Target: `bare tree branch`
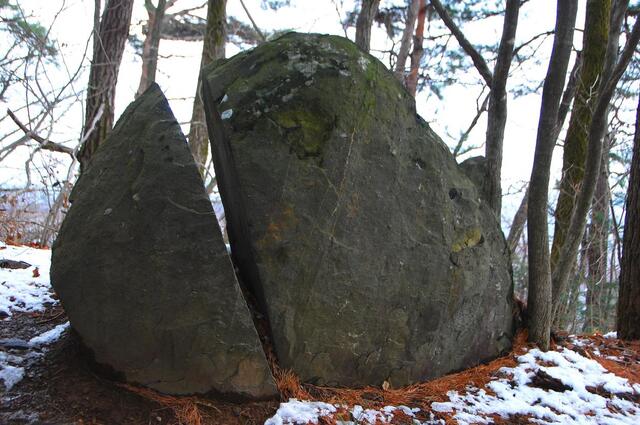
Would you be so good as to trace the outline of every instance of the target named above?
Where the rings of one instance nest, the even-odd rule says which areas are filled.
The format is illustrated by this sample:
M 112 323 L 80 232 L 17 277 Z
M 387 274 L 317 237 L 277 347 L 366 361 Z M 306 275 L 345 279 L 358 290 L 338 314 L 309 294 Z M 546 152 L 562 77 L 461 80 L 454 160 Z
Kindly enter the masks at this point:
M 454 158 L 456 158 L 463 153 L 462 148 L 464 143 L 473 129 L 477 124 L 479 120 L 482 115 L 487 109 L 489 99 L 489 95 L 487 95 L 482 102 L 470 124 L 465 132 L 461 136 L 458 141 L 458 142 L 453 151 Z
M 265 42 L 266 38 L 263 32 L 261 31 L 250 13 L 243 0 L 239 0 L 244 10 L 251 22 L 255 30 L 259 35 L 263 42 Z
M 25 134 L 25 136 L 39 143 L 41 149 L 47 150 L 55 152 L 65 153 L 69 155 L 74 159 L 74 150 L 68 147 L 44 138 L 33 132 L 26 127 L 17 117 L 11 110 L 7 110 L 8 114 L 14 122 Z
M 430 0 L 430 2 L 444 23 L 449 29 L 465 52 L 470 56 L 476 68 L 489 87 L 491 88 L 493 83 L 493 75 L 484 59 L 480 54 L 473 46 L 455 23 L 442 4 L 439 0 Z

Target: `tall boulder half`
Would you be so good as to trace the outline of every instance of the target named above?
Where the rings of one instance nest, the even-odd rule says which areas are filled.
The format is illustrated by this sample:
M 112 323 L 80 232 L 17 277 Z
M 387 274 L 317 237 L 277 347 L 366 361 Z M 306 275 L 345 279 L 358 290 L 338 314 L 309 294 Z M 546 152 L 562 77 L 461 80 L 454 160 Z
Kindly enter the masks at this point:
M 203 71 L 203 91 L 216 172 L 228 223 L 233 258 L 246 285 L 253 291 L 269 319 L 275 350 L 282 367 L 291 368 L 306 382 L 352 386 L 380 384 L 386 380 L 397 386 L 437 376 L 495 357 L 510 346 L 512 335 L 512 285 L 509 256 L 498 221 L 440 139 L 416 113 L 414 100 L 381 62 L 358 49 L 351 41 L 335 36 L 290 33 L 257 48 L 210 66 Z
M 99 363 L 109 366 L 128 380 L 170 394 L 212 393 L 254 398 L 268 398 L 277 394 L 276 387 L 226 249 L 211 205 L 185 139 L 159 87 L 154 85 L 128 107 L 77 183 L 72 193 L 73 202 L 53 247 L 51 279 L 74 328 Z

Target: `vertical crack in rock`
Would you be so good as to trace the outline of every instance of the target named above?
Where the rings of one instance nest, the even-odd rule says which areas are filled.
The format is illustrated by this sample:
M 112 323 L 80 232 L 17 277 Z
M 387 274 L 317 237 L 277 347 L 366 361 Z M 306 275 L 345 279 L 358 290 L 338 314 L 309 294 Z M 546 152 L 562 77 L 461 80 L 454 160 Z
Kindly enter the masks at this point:
M 272 361 L 277 361 L 275 352 L 272 345 L 271 329 L 267 311 L 265 299 L 259 279 L 259 273 L 251 246 L 246 210 L 231 148 L 223 127 L 223 119 L 218 106 L 224 94 L 217 88 L 211 86 L 207 79 L 202 80 L 202 92 L 207 120 L 207 125 L 212 151 L 212 157 L 221 198 L 225 212 L 229 242 L 231 249 L 231 259 L 245 299 L 252 313 L 252 318 L 262 344 L 266 357 Z

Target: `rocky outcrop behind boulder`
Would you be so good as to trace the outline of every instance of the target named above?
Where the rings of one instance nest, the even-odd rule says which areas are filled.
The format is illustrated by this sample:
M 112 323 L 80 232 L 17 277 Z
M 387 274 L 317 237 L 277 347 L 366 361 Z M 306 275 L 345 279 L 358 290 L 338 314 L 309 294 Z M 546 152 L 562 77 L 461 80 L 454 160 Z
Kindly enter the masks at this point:
M 393 385 L 409 384 L 472 365 L 497 355 L 510 346 L 512 327 L 512 286 L 508 252 L 496 217 L 482 201 L 474 184 L 464 175 L 439 137 L 416 115 L 414 101 L 381 62 L 359 50 L 353 43 L 337 36 L 290 34 L 207 68 L 203 74 L 203 89 L 216 172 L 226 213 L 233 256 L 245 283 L 253 290 L 269 317 L 275 349 L 282 367 L 291 368 L 306 382 L 347 386 L 378 385 L 387 379 Z
M 275 396 L 277 392 L 248 308 L 239 287 L 209 200 L 185 139 L 159 87 L 154 85 L 125 111 L 110 135 L 95 155 L 73 190 L 71 207 L 53 247 L 51 279 L 73 326 L 99 363 L 107 365 L 123 375 L 126 380 L 145 385 L 165 393 L 180 394 L 213 392 L 259 398 Z

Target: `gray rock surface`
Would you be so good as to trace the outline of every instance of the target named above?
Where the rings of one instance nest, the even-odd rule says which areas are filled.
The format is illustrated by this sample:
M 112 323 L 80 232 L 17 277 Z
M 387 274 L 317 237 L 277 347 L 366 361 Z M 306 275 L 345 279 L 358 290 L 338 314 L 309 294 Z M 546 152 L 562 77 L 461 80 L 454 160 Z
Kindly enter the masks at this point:
M 264 398 L 278 395 L 248 308 L 239 287 L 209 200 L 185 139 L 159 87 L 155 85 L 129 106 L 76 185 L 72 194 L 73 203 L 53 246 L 51 279 L 73 326 L 99 363 L 108 365 L 129 380 L 169 394 L 220 393 L 253 398 Z
M 382 63 L 341 37 L 291 33 L 205 69 L 203 88 L 215 164 L 228 224 L 233 256 L 244 282 L 255 293 L 270 320 L 273 342 L 282 368 L 291 368 L 306 382 L 346 386 L 379 385 L 386 379 L 396 386 L 431 378 L 490 359 L 509 347 L 512 335 L 512 284 L 508 252 L 497 219 L 480 198 L 477 187 L 462 173 L 444 143 L 416 114 L 414 101 Z
M 477 186 L 481 195 L 483 195 L 483 187 L 486 176 L 487 169 L 486 164 L 486 158 L 482 156 L 475 156 L 477 157 L 472 157 L 465 160 L 459 164 L 460 169 L 464 172 L 467 177 Z M 483 199 L 487 199 L 486 194 Z

